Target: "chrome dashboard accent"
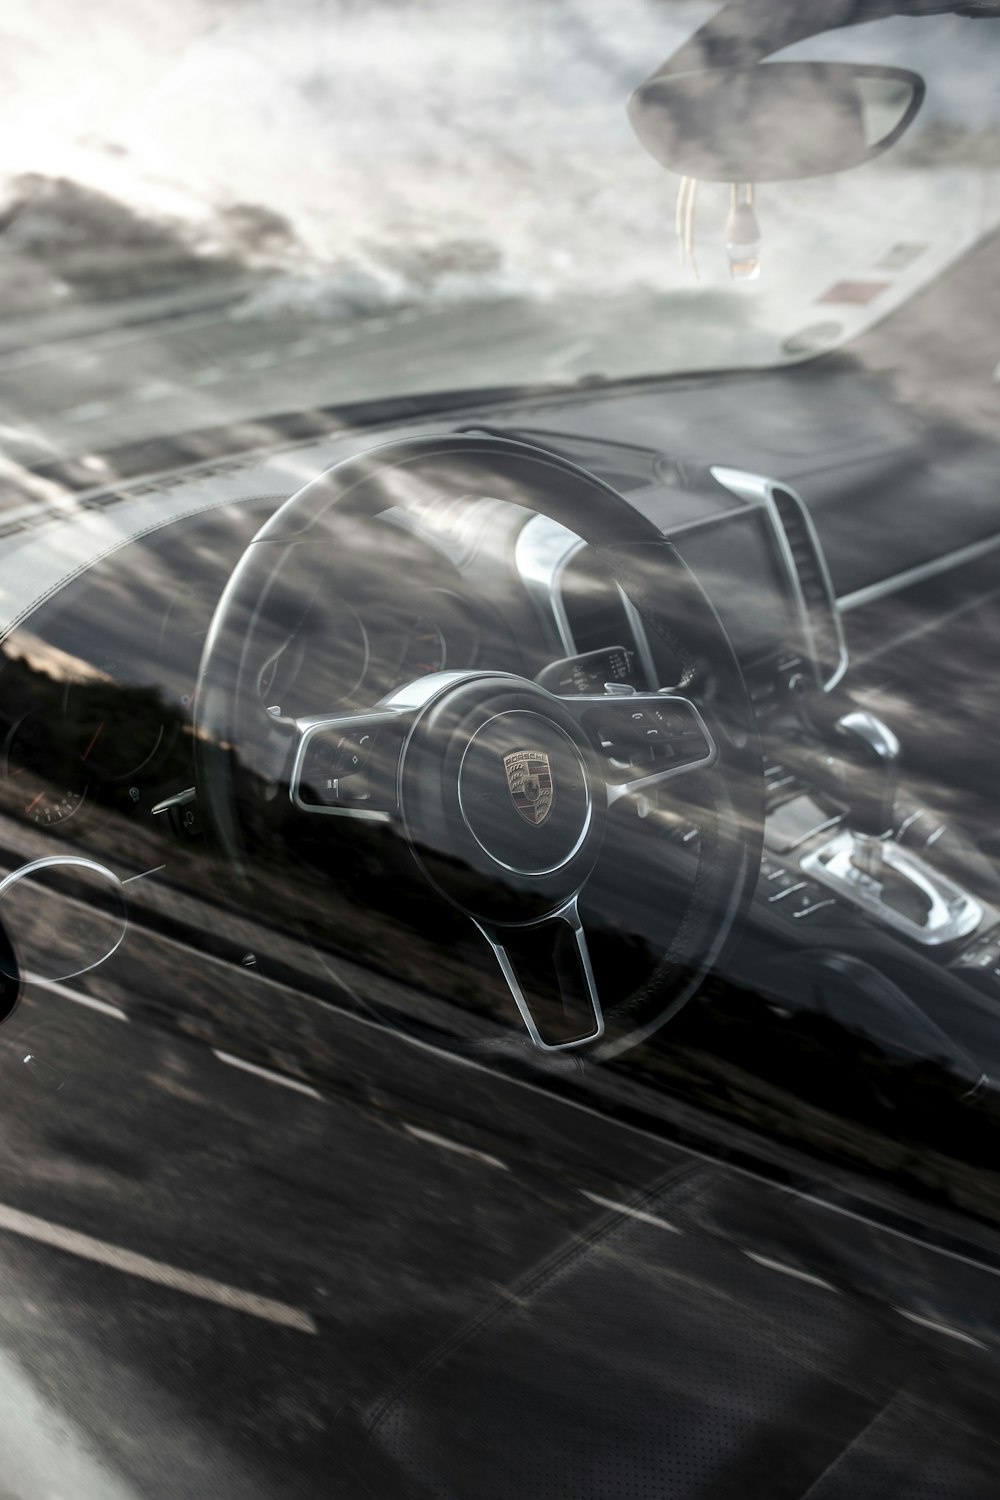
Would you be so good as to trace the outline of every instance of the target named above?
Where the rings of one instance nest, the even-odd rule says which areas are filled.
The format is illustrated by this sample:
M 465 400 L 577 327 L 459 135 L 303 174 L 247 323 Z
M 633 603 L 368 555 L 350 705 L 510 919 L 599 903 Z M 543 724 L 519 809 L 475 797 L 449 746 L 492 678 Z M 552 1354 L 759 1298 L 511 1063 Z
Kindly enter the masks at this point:
M 109 888 L 118 901 L 114 913 L 107 913 L 103 928 L 87 929 L 86 913 L 57 934 L 68 942 L 66 952 L 62 954 L 58 943 L 47 942 L 43 952 L 40 946 L 36 955 L 40 962 L 31 966 L 24 964 L 24 977 L 54 983 L 75 978 L 100 966 L 114 955 L 124 940 L 128 926 L 128 906 L 120 877 L 105 865 L 87 856 L 59 854 L 37 858 L 9 872 L 0 882 L 0 902 L 23 881 L 47 871 L 66 870 L 96 877 L 99 883 Z M 16 953 L 18 948 L 18 929 L 16 921 L 10 923 Z M 77 895 L 64 898 L 71 905 L 79 904 L 81 898 Z M 12 974 L 0 964 L 0 971 L 15 979 L 19 977 L 15 969 Z M 58 921 L 58 913 L 53 911 L 53 920 Z M 64 962 L 53 964 L 62 955 Z M 33 905 L 40 900 L 36 894 Z M 74 966 L 65 968 L 66 961 Z
M 842 621 L 824 553 L 809 512 L 798 493 L 788 484 L 747 472 L 722 466 L 712 466 L 710 472 L 717 481 L 732 493 L 749 502 L 762 506 L 767 512 L 792 585 L 811 661 L 819 686 L 828 692 L 841 681 L 847 669 L 849 661 Z M 797 508 L 802 526 L 812 550 L 826 598 L 837 656 L 834 670 L 824 678 L 820 670 L 820 652 L 795 559 L 774 495 L 776 488 L 789 496 Z
M 561 577 L 568 564 L 587 544 L 572 531 L 545 516 L 535 515 L 523 527 L 515 543 L 514 560 L 516 569 L 527 591 L 540 612 L 554 623 L 561 645 L 567 656 L 576 655 L 579 649 L 574 639 L 561 594 Z M 619 585 L 615 585 L 633 640 L 636 651 L 648 688 L 655 691 L 659 686 L 649 641 L 639 613 Z
M 395 689 L 377 705 L 373 712 L 389 711 L 394 712 L 412 711 L 425 707 L 436 696 L 459 681 L 469 681 L 482 678 L 514 678 L 515 674 L 504 672 L 491 672 L 483 670 L 447 669 L 420 677 Z
M 516 569 L 527 591 L 542 614 L 550 617 L 554 623 L 561 645 L 568 657 L 577 653 L 560 591 L 560 578 L 571 557 L 586 545 L 581 538 L 548 517 L 536 514 L 522 528 L 515 543 L 514 560 Z
M 875 582 L 842 596 L 837 602 L 840 613 L 846 613 L 931 579 L 951 570 L 979 560 L 1000 548 L 1000 535 L 994 535 Z

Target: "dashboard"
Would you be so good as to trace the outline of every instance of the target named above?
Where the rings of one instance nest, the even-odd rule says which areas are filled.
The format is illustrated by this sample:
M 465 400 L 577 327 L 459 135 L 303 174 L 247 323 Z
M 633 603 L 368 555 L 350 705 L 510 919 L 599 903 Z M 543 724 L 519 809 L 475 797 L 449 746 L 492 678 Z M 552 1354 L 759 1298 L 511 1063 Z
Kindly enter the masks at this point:
M 201 836 L 194 734 L 200 663 L 217 606 L 246 547 L 288 496 L 322 471 L 383 441 L 453 431 L 439 422 L 351 433 L 216 461 L 94 492 L 68 514 L 56 511 L 0 539 L 0 607 L 9 626 L 0 646 L 0 858 L 14 877 L 38 863 L 86 859 L 121 883 L 144 929 L 178 933 L 200 950 L 245 915 Z M 600 555 L 574 532 L 508 497 L 429 494 L 422 504 L 357 522 L 367 529 L 349 548 L 302 549 L 301 569 L 281 570 L 288 592 L 277 633 L 254 685 L 262 713 L 295 718 L 364 712 L 412 680 L 454 669 L 514 673 L 562 696 L 670 690 L 711 697 L 712 682 L 690 682 L 667 642 L 648 633 Z M 837 790 L 813 796 L 822 746 L 798 766 L 787 742 L 846 675 L 851 644 L 851 690 L 863 679 L 856 625 L 869 606 L 847 611 L 833 582 L 831 562 L 843 572 L 844 552 L 831 559 L 827 517 L 787 482 L 726 464 L 676 460 L 639 441 L 637 424 L 621 441 L 568 430 L 570 402 L 545 431 L 517 411 L 457 430 L 499 433 L 548 450 L 601 478 L 658 528 L 702 584 L 728 634 L 761 728 L 769 853 L 752 907 L 764 957 L 819 933 L 854 950 L 861 918 L 800 869 L 797 850 L 843 819 Z M 300 840 L 270 886 L 271 939 L 294 921 L 339 955 L 351 955 L 360 940 L 358 900 L 375 905 L 392 881 L 376 855 L 345 873 L 335 920 L 311 873 L 331 877 L 324 838 Z M 960 1004 L 943 963 L 961 973 L 962 995 L 993 950 L 945 945 L 914 981 L 912 954 L 901 961 L 891 938 L 868 927 L 882 966 L 959 1015 Z M 34 878 L 20 882 L 28 916 L 2 909 L 0 919 L 35 923 L 31 970 L 58 979 L 83 970 L 76 957 L 54 968 L 45 895 Z M 920 603 L 903 594 L 883 597 L 875 632 L 880 643 L 916 630 L 920 683 L 928 681 Z M 436 914 L 419 908 L 394 949 L 437 973 Z M 678 858 L 698 859 L 697 829 L 681 796 L 673 810 Z M 929 721 L 931 790 L 941 786 L 940 717 Z M 366 951 L 375 956 L 386 946 L 387 916 L 380 907 L 369 923 Z M 624 429 L 650 402 L 628 400 L 621 411 L 604 410 L 608 429 Z M 968 574 L 956 571 L 947 608 L 968 608 Z M 218 933 L 207 934 L 204 903 L 229 912 Z M 993 1015 L 976 1041 L 977 1056 L 992 1046 Z M 913 765 L 920 720 L 910 719 L 906 749 Z M 125 916 L 110 912 L 111 941 L 119 941 Z M 925 818 L 912 831 L 935 839 L 937 824 Z M 259 940 L 247 931 L 241 951 L 256 950 Z M 103 890 L 80 892 L 92 910 Z M 943 687 L 953 701 L 954 664 Z M 455 994 L 465 981 L 456 960 Z
M 456 430 L 439 419 L 327 437 L 204 463 L 99 489 L 0 538 L 0 862 L 15 874 L 33 864 L 79 856 L 115 873 L 130 915 L 109 909 L 99 952 L 110 952 L 130 920 L 148 940 L 223 959 L 212 983 L 172 986 L 161 1012 L 227 1048 L 236 986 L 258 1031 L 255 1055 L 281 1057 L 284 1046 L 240 966 L 323 999 L 355 962 L 377 974 L 387 1012 L 449 1031 L 473 975 L 477 1026 L 496 1019 L 486 974 L 436 907 L 395 902 L 395 866 L 345 818 L 330 841 L 327 818 L 304 820 L 285 864 L 267 868 L 268 907 L 250 914 L 200 832 L 194 731 L 200 663 L 217 606 L 246 547 L 286 498 L 328 468 L 382 442 Z M 738 468 L 731 442 L 703 459 L 667 455 L 663 395 L 575 393 L 548 407 L 497 409 L 457 430 L 493 432 L 547 449 L 601 478 L 666 536 L 700 581 L 726 629 L 762 729 L 766 851 L 733 979 L 742 988 L 789 958 L 777 1016 L 798 1014 L 804 948 L 838 950 L 863 960 L 932 1018 L 938 1036 L 958 1037 L 977 1067 L 1000 1073 L 995 1007 L 1000 996 L 1000 896 L 987 873 L 952 865 L 929 792 L 996 782 L 989 736 L 965 731 L 946 767 L 940 744 L 954 711 L 957 655 L 941 653 L 942 713 L 903 719 L 908 775 L 919 769 L 919 730 L 927 724 L 927 772 L 906 808 L 909 833 L 984 902 L 981 927 L 935 949 L 911 940 L 837 891 L 821 868 L 802 868 L 844 818 L 834 793 L 814 795 L 823 745 L 801 766 L 787 752 L 789 735 L 850 671 L 852 693 L 865 681 L 866 651 L 899 638 L 913 636 L 911 681 L 926 686 L 932 663 L 924 628 L 996 589 L 990 554 L 978 552 L 976 587 L 955 563 L 947 599 L 936 594 L 926 611 L 910 589 L 932 564 L 884 528 L 889 485 L 866 530 L 853 529 L 841 507 L 818 504 L 836 484 L 785 464 Z M 650 635 L 596 551 L 575 533 L 507 498 L 473 493 L 369 520 L 363 546 L 346 549 L 371 567 L 349 569 L 337 551 L 308 555 L 255 688 L 261 709 L 299 718 L 365 711 L 413 679 L 454 669 L 514 672 L 562 696 L 678 688 L 695 699 L 711 684 L 687 682 L 667 643 Z M 23 908 L 0 907 L 0 923 L 35 934 L 28 971 L 58 981 L 85 971 L 71 925 L 55 958 L 49 896 L 93 911 L 104 892 L 55 887 L 22 881 Z M 689 782 L 678 782 L 669 861 L 700 858 Z M 982 723 L 983 620 L 970 615 L 966 660 L 976 725 Z M 125 944 L 94 990 L 115 1006 L 132 945 Z M 612 923 L 626 933 L 637 905 L 607 885 L 599 891 Z M 606 975 L 621 958 L 611 943 L 592 952 Z M 657 821 L 629 803 L 626 815 L 647 830 Z M 942 542 L 933 568 L 944 578 L 951 554 Z M 689 392 L 674 392 L 676 436 Z M 900 722 L 901 695 L 885 711 L 889 722 Z M 867 643 L 858 627 L 877 605 Z M 879 994 L 864 997 L 879 1025 Z M 294 927 L 319 953 L 286 937 Z M 660 910 L 639 914 L 653 932 Z M 821 972 L 816 993 L 838 982 Z
M 309 557 L 305 584 L 287 604 L 284 629 L 256 683 L 262 707 L 297 716 L 362 708 L 415 678 L 448 669 L 484 667 L 527 675 L 557 693 L 603 692 L 607 683 L 653 691 L 679 684 L 682 669 L 665 644 L 649 640 L 638 616 L 599 558 L 571 531 L 509 502 L 473 496 L 413 514 L 385 512 L 351 553 L 371 558 L 370 570 L 346 572 L 339 553 Z M 4 641 L 0 693 L 0 806 L 15 819 L 61 839 L 76 839 L 110 818 L 141 819 L 193 783 L 192 713 L 201 654 L 216 604 L 241 553 L 279 502 L 270 496 L 192 511 L 166 525 L 153 526 L 85 566 L 24 617 Z M 703 478 L 704 504 L 667 532 L 716 605 L 762 713 L 780 695 L 834 680 L 844 668 L 843 648 L 828 576 L 806 510 L 791 490 L 735 471 L 719 470 Z M 691 491 L 684 489 L 678 510 L 690 509 Z

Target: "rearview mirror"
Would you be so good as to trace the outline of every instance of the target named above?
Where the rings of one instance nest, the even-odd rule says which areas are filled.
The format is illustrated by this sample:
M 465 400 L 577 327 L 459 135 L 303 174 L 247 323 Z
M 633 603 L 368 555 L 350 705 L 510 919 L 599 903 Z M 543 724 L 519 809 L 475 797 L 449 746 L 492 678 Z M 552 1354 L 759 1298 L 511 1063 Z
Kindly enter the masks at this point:
M 662 165 L 684 177 L 731 182 L 758 182 L 818 176 L 858 166 L 889 148 L 908 129 L 924 98 L 924 82 L 918 74 L 903 69 L 850 63 L 776 62 L 744 67 L 655 75 L 637 88 L 628 101 L 629 118 L 641 144 Z

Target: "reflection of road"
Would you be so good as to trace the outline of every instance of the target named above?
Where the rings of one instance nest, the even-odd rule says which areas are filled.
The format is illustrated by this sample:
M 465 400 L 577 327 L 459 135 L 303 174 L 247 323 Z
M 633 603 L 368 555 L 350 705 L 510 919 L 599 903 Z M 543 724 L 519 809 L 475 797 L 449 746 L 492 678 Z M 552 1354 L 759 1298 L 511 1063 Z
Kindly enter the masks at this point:
M 335 323 L 289 317 L 257 321 L 234 321 L 222 313 L 198 314 L 7 354 L 0 382 L 0 409 L 7 455 L 26 464 L 62 455 L 99 452 L 122 443 L 275 413 L 383 396 L 390 393 L 541 380 L 564 372 L 537 364 L 526 351 L 537 347 L 543 315 L 514 305 L 435 313 L 406 310 L 354 322 Z M 585 372 L 586 340 L 567 335 L 569 373 Z
M 69 1492 L 83 1497 L 328 1494 L 334 1415 L 346 1400 L 370 1398 L 554 1244 L 599 1213 L 592 1200 L 620 1195 L 623 1183 L 656 1173 L 669 1155 L 526 1088 L 460 1065 L 331 1011 L 328 1031 L 344 1068 L 366 1076 L 379 1057 L 380 1108 L 241 1063 L 238 1012 L 228 1052 L 152 1028 L 71 986 L 30 986 L 20 1009 L 1 1032 L 0 1239 L 5 1294 L 0 1309 L 4 1389 L 15 1393 L 0 1413 L 6 1487 L 23 1500 Z M 492 1137 L 461 1123 L 473 1108 L 499 1122 Z
M 4 1491 L 23 1500 L 162 1500 L 188 1494 L 247 1500 L 354 1494 L 343 1444 L 343 1407 L 370 1402 L 554 1248 L 572 1240 L 637 1187 L 699 1159 L 531 1084 L 442 1052 L 349 1010 L 344 992 L 327 985 L 327 1001 L 202 951 L 233 918 L 150 874 L 138 884 L 129 936 L 112 961 L 65 984 L 30 982 L 20 1008 L 0 1031 L 0 1375 Z M 735 1300 L 727 1309 L 738 1363 L 747 1326 L 735 1311 L 746 1256 L 770 1277 L 812 1287 L 820 1302 L 837 1294 L 814 1269 L 807 1221 L 769 1242 L 774 1198 L 759 1220 L 721 1212 L 733 1176 L 717 1174 L 721 1220 L 684 1211 L 637 1215 L 667 1246 L 658 1278 L 690 1234 L 727 1241 Z M 986 1275 L 968 1264 L 970 1312 L 938 1312 L 923 1268 L 916 1308 L 895 1254 L 887 1255 L 893 1314 L 950 1345 L 978 1345 Z M 150 926 L 156 890 L 176 905 L 199 906 L 204 943 L 182 942 Z M 686 1305 L 717 1327 L 719 1288 L 684 1279 Z M 880 1252 L 849 1245 L 844 1266 L 874 1268 L 877 1289 Z M 360 990 L 372 976 L 345 962 L 343 971 Z M 48 925 L 61 926 L 66 911 L 52 907 Z M 274 944 L 260 945 L 265 968 Z
M 648 297 L 636 296 L 603 303 L 581 300 L 546 303 L 510 301 L 473 307 L 429 309 L 401 308 L 383 315 L 343 323 L 283 315 L 238 321 L 219 309 L 22 349 L 6 354 L 0 378 L 0 437 L 7 458 L 28 466 L 68 456 L 97 454 L 125 443 L 266 416 L 397 395 L 573 380 L 620 366 L 622 371 L 635 372 L 638 348 L 648 347 L 650 319 L 665 315 Z M 701 328 L 691 364 L 711 363 L 713 352 L 709 329 Z

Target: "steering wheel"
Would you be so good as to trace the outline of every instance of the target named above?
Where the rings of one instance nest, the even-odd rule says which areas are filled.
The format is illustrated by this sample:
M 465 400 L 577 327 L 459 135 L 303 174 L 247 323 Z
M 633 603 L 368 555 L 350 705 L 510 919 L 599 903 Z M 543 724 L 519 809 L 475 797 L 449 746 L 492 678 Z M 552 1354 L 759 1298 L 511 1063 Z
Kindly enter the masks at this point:
M 394 910 L 445 911 L 476 949 L 502 996 L 501 1021 L 545 1053 L 589 1046 L 614 1051 L 658 1027 L 688 999 L 715 960 L 757 878 L 763 817 L 763 778 L 754 718 L 737 659 L 715 611 L 672 545 L 612 488 L 566 460 L 518 442 L 468 433 L 394 442 L 335 465 L 286 501 L 247 547 L 217 608 L 202 658 L 194 719 L 199 807 L 216 844 L 245 874 L 266 873 L 275 843 L 303 840 L 336 871 L 342 850 L 377 839 Z M 321 702 L 324 712 L 298 715 L 271 701 L 274 666 L 298 631 L 308 599 L 354 591 L 356 601 L 392 597 L 404 584 L 415 519 L 472 498 L 488 498 L 508 516 L 542 515 L 573 532 L 591 548 L 635 609 L 649 637 L 682 665 L 681 681 L 672 690 L 557 694 L 525 675 L 482 664 L 467 670 L 432 670 L 370 702 Z M 324 639 L 319 655 L 334 660 L 338 640 Z M 330 589 L 325 559 L 336 560 L 337 589 Z M 525 633 L 533 633 L 528 602 L 521 602 Z

